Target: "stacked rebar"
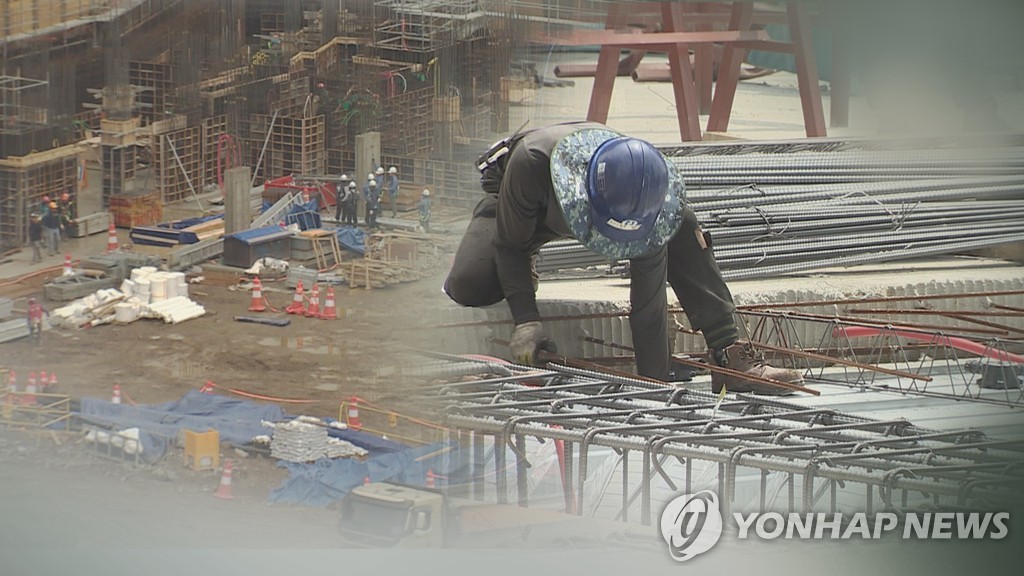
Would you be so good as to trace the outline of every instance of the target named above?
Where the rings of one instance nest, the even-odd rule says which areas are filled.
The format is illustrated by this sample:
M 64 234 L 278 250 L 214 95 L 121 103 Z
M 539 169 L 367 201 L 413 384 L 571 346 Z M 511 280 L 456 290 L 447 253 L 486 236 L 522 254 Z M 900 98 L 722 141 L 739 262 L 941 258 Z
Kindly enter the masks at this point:
M 1015 136 L 987 142 L 939 146 L 934 142 L 889 148 L 877 144 L 826 143 L 796 147 L 766 144 L 702 146 L 703 153 L 693 155 L 685 148 L 664 148 L 664 152 L 678 167 L 687 185 L 687 200 L 714 241 L 716 257 L 726 279 L 756 278 L 833 267 L 960 253 L 1024 240 L 1024 141 Z M 575 242 L 561 242 L 541 250 L 541 271 L 599 265 L 603 260 Z

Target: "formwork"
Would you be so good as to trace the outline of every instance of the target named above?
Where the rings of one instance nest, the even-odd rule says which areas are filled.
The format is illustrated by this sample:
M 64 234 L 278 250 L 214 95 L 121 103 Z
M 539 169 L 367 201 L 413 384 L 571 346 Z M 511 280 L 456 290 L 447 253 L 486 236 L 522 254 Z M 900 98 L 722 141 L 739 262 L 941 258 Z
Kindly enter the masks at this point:
M 273 125 L 263 161 L 263 178 L 295 174 L 319 175 L 323 173 L 326 167 L 325 126 L 325 117 L 320 115 L 315 117 L 305 118 L 277 117 Z M 270 123 L 270 118 L 265 118 L 267 127 Z
M 392 97 L 385 102 L 385 117 L 388 121 L 382 128 L 382 152 L 399 156 L 429 156 L 432 149 L 432 88 L 425 88 Z
M 228 117 L 224 114 L 204 118 L 201 125 L 202 135 L 202 180 L 205 185 L 220 184 L 222 180 L 223 170 L 241 165 L 241 155 L 239 145 L 233 138 L 229 137 Z
M 111 2 L 106 0 L 6 0 L 0 6 L 0 32 L 4 36 L 11 36 L 21 34 L 31 34 L 69 21 L 93 16 L 111 9 Z
M 0 245 L 22 246 L 28 239 L 28 217 L 31 212 L 38 209 L 42 196 L 59 197 L 65 192 L 74 195 L 78 187 L 78 171 L 81 153 L 77 146 L 70 145 L 21 157 L 11 157 L 0 159 Z
M 166 204 L 177 202 L 198 193 L 204 185 L 203 174 L 203 165 L 202 126 L 197 125 L 158 134 L 154 133 L 152 138 L 153 160 L 152 167 L 157 189 L 161 191 L 162 201 Z
M 136 97 L 140 116 L 146 123 L 163 118 L 173 105 L 173 94 L 176 87 L 172 78 L 172 68 L 170 64 L 156 62 L 138 61 L 129 61 L 128 66 L 128 76 L 129 84 L 139 89 Z

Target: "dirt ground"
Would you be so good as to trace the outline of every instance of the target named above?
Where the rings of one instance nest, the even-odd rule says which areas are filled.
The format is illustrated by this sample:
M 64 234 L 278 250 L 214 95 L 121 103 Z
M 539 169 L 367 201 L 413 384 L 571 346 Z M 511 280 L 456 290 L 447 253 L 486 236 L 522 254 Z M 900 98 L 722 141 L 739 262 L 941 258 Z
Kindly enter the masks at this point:
M 22 387 L 29 372 L 57 373 L 60 393 L 76 398 L 88 396 L 110 398 L 113 385 L 118 383 L 127 402 L 146 404 L 171 401 L 211 380 L 219 386 L 274 398 L 315 401 L 311 403 L 280 403 L 290 412 L 337 417 L 340 403 L 351 395 L 386 404 L 404 398 L 389 379 L 382 377 L 418 337 L 410 329 L 416 322 L 416 310 L 429 305 L 429 298 L 444 298 L 437 288 L 446 270 L 437 270 L 433 277 L 370 291 L 339 286 L 335 291 L 339 320 L 329 321 L 271 312 L 261 315 L 292 320 L 287 328 L 237 322 L 233 317 L 256 314 L 247 311 L 252 296 L 247 288 L 202 282 L 190 285 L 190 297 L 206 308 L 206 316 L 173 325 L 145 319 L 125 325 L 108 325 L 76 330 L 61 328 L 46 330 L 39 345 L 26 338 L 0 345 L 0 366 L 16 371 Z M 290 304 L 294 292 L 281 281 L 264 282 L 264 293 L 271 306 L 280 310 Z M 51 310 L 64 303 L 43 302 Z
M 84 397 L 111 398 L 113 385 L 120 385 L 124 403 L 153 404 L 174 401 L 210 380 L 217 386 L 217 393 L 240 399 L 231 389 L 255 396 L 254 402 L 275 402 L 289 414 L 339 418 L 340 405 L 352 395 L 403 415 L 415 411 L 408 384 L 392 376 L 410 348 L 425 344 L 416 312 L 431 306 L 431 299 L 445 298 L 438 288 L 448 268 L 440 264 L 427 278 L 372 290 L 335 287 L 338 320 L 329 321 L 268 311 L 261 316 L 290 319 L 291 325 L 283 327 L 237 322 L 235 316 L 257 316 L 248 310 L 252 296 L 247 284 L 237 285 L 212 275 L 190 286 L 190 297 L 206 308 L 206 316 L 173 325 L 146 319 L 123 325 L 106 325 L 82 329 L 52 328 L 45 331 L 39 344 L 27 338 L 0 344 L 0 371 L 15 370 L 22 390 L 29 372 L 56 374 L 59 382 L 57 393 L 69 395 L 73 402 Z M 183 465 L 180 447 L 154 465 L 133 466 L 98 457 L 80 433 L 38 436 L 16 430 L 0 431 L 0 468 L 38 471 L 46 476 L 57 470 L 95 484 L 114 483 L 135 486 L 135 490 L 210 498 L 220 479 L 220 471 L 194 472 Z M 222 443 L 222 457 L 234 460 L 233 484 L 236 500 L 264 508 L 270 491 L 280 485 L 288 474 L 266 455 L 246 454 Z M 283 311 L 295 294 L 282 280 L 264 281 L 263 292 L 270 306 Z M 23 285 L 7 289 L 19 318 L 28 294 L 42 295 L 41 280 L 35 291 Z M 362 408 L 363 423 L 384 426 L 388 415 Z M 401 426 L 404 435 L 429 441 L 432 431 Z M 51 311 L 67 303 L 42 301 Z

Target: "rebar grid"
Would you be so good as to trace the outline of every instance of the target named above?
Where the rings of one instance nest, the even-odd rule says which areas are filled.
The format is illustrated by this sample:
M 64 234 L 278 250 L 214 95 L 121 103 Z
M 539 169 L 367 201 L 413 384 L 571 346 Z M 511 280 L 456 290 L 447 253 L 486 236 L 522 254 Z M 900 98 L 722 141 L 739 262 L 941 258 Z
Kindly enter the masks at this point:
M 966 359 L 980 357 L 980 367 L 1013 364 L 1018 357 L 1007 348 L 1008 340 L 988 335 L 978 342 L 979 336 L 962 337 L 953 331 L 963 329 L 905 324 L 895 325 L 887 321 L 811 314 L 797 311 L 741 310 L 739 314 L 751 320 L 750 334 L 755 346 L 763 342 L 768 349 L 778 346 L 778 357 L 790 367 L 803 371 L 806 378 L 850 387 L 1008 406 L 1015 408 L 1024 408 L 1024 388 L 1009 386 L 1001 390 L 981 387 L 982 371 L 968 369 Z M 841 363 L 827 362 L 808 354 L 790 353 L 786 350 L 800 351 L 811 347 L 824 357 L 841 359 Z M 905 344 L 912 340 L 922 343 L 925 347 L 911 350 Z M 866 328 L 862 335 L 852 336 L 848 328 Z M 808 334 L 820 334 L 820 339 L 814 342 L 805 341 Z M 892 370 L 876 370 L 878 364 L 892 365 Z M 798 324 L 816 325 L 814 330 L 801 329 Z M 880 374 L 886 374 L 885 381 L 879 381 Z
M 509 472 L 514 469 L 518 504 L 528 504 L 527 471 L 531 465 L 524 449 L 526 437 L 556 441 L 565 455 L 561 472 L 567 512 L 583 513 L 590 449 L 603 446 L 617 451 L 622 472 L 622 506 L 616 517 L 626 521 L 630 504 L 640 496 L 643 524 L 652 522 L 652 484 L 661 481 L 673 491 L 691 492 L 695 485 L 691 472 L 694 467 L 717 466 L 716 483 L 726 516 L 736 497 L 738 471 L 759 473 L 759 509 L 766 510 L 769 475 L 782 474 L 789 491 L 789 509 L 809 512 L 824 499 L 834 513 L 842 490 L 845 499 L 861 485 L 866 512 L 908 510 L 909 494 L 922 493 L 932 506 L 979 506 L 1022 499 L 1012 488 L 1024 481 L 1024 442 L 995 440 L 971 429 L 940 431 L 921 428 L 904 419 L 876 420 L 846 414 L 831 408 L 816 408 L 760 397 L 739 395 L 723 397 L 679 387 L 552 364 L 545 370 L 502 364 L 503 376 L 489 372 L 483 361 L 478 380 L 439 383 L 424 390 L 425 400 L 472 450 L 460 450 L 460 459 L 472 456 L 471 475 L 463 479 L 476 498 L 483 494 L 482 438 L 493 437 L 495 447 L 507 445 L 516 463 L 508 465 L 504 450 L 494 450 L 494 479 L 499 503 L 507 503 Z M 638 492 L 631 495 L 629 452 L 642 454 Z M 682 466 L 682 477 L 672 474 L 666 464 L 673 458 Z M 463 376 L 468 363 L 456 362 Z

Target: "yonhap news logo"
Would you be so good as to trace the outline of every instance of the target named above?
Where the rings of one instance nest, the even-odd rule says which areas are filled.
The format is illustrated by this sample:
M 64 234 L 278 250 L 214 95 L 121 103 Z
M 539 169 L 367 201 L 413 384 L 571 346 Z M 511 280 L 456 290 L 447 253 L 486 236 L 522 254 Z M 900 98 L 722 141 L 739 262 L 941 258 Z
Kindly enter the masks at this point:
M 713 491 L 706 490 L 690 495 L 682 495 L 672 500 L 663 511 L 661 518 L 661 533 L 668 545 L 672 558 L 680 562 L 688 560 L 710 549 L 719 541 L 723 527 L 723 519 L 721 514 L 717 495 Z
M 736 527 L 735 536 L 738 540 L 755 539 L 766 540 L 785 539 L 834 540 L 897 538 L 908 540 L 1002 540 L 1009 535 L 1010 514 L 1006 512 L 936 512 L 877 513 L 782 513 L 776 512 L 732 513 L 730 525 Z M 717 494 L 708 489 L 691 495 L 685 494 L 675 498 L 666 505 L 661 517 L 661 532 L 673 559 L 682 562 L 708 551 L 720 540 L 725 524 Z

